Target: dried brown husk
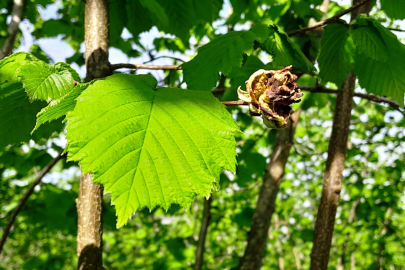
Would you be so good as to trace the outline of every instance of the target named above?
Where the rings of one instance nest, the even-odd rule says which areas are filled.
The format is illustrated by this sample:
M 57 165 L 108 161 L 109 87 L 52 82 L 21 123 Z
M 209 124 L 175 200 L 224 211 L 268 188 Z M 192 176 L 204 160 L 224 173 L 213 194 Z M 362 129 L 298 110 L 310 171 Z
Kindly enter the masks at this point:
M 238 91 L 239 98 L 249 104 L 250 114 L 258 116 L 262 114 L 263 121 L 266 126 L 270 128 L 283 128 L 287 126 L 290 116 L 294 111 L 290 106 L 291 104 L 300 102 L 300 98 L 303 94 L 297 86 L 296 81 L 298 77 L 290 72 L 292 66 L 288 66 L 280 70 L 267 70 L 261 69 L 253 73 L 245 83 L 246 87 L 246 91 L 243 91 L 239 86 Z

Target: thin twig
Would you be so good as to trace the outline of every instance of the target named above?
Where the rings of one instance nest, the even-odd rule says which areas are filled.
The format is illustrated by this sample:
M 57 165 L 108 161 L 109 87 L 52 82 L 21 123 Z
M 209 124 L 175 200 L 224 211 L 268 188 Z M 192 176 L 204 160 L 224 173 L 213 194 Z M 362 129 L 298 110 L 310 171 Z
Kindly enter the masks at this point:
M 126 63 L 123 63 L 119 64 L 113 64 L 110 66 L 111 70 L 115 70 L 124 68 L 133 69 L 142 69 L 161 70 L 179 70 L 182 68 L 178 65 L 159 65 L 139 64 L 134 64 Z
M 33 192 L 35 187 L 40 183 L 42 179 L 54 166 L 58 161 L 67 156 L 64 154 L 59 153 L 57 157 L 50 161 L 38 175 L 35 180 L 23 196 L 19 203 L 15 209 L 7 225 L 3 230 L 3 234 L 0 241 L 0 255 L 1 253 L 4 245 L 8 237 L 8 236 L 17 216 L 20 212 L 30 196 Z
M 405 112 L 404 112 L 396 101 L 387 98 L 374 95 L 370 94 L 360 93 L 356 93 L 355 91 L 354 96 L 355 96 L 372 101 L 372 102 L 381 103 L 387 103 L 388 105 L 402 113 L 405 117 Z M 298 86 L 301 90 L 313 93 L 328 93 L 337 94 L 340 90 L 325 88 L 321 87 L 305 86 Z
M 302 28 L 288 33 L 289 36 L 292 36 L 302 34 L 306 32 L 307 31 L 315 29 L 323 26 L 327 24 L 332 23 L 337 21 L 343 16 L 358 8 L 371 1 L 372 0 L 364 0 L 364 1 L 355 5 L 354 5 L 340 13 L 339 13 L 334 16 L 330 18 L 319 22 L 311 26 Z
M 405 32 L 405 30 L 403 29 L 391 28 L 387 28 L 388 30 L 401 32 Z
M 146 64 L 154 61 L 158 59 L 165 58 L 167 58 L 182 62 L 187 62 L 184 60 L 176 57 L 168 56 L 161 56 L 154 58 L 143 63 L 144 64 Z
M 201 223 L 201 225 L 198 242 L 197 241 L 196 258 L 196 262 L 194 266 L 194 270 L 201 270 L 204 264 L 204 260 L 205 242 L 208 230 L 208 228 L 211 218 L 211 212 L 212 194 L 210 198 L 205 200 L 204 203 L 203 215 Z
M 243 105 L 247 105 L 249 104 L 244 101 L 238 100 L 240 101 L 222 101 L 222 105 L 223 104 L 226 106 L 236 106 Z
M 8 26 L 8 33 L 7 37 L 4 42 L 2 47 L 0 50 L 0 59 L 2 59 L 8 55 L 11 54 L 14 44 L 17 33 L 18 33 L 19 25 L 22 19 L 24 2 L 23 0 L 16 0 L 12 1 L 14 2 L 11 14 L 11 21 L 9 25 Z

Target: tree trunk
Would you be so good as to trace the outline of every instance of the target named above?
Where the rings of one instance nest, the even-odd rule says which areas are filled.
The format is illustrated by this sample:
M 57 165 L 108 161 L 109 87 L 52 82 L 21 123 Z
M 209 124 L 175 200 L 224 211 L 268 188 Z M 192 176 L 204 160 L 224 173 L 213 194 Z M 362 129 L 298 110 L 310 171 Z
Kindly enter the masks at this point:
M 13 49 L 16 36 L 18 32 L 18 28 L 23 16 L 24 2 L 23 0 L 14 0 L 13 3 L 13 8 L 11 14 L 11 21 L 7 28 L 8 34 L 6 38 L 0 51 L 0 60 L 12 53 L 12 49 Z
M 271 160 L 266 169 L 263 179 L 263 183 L 259 193 L 257 205 L 253 215 L 251 227 L 248 237 L 248 243 L 244 255 L 241 260 L 240 269 L 253 270 L 261 267 L 267 241 L 267 235 L 269 228 L 272 215 L 275 209 L 275 203 L 286 164 L 292 144 L 293 135 L 299 118 L 300 110 L 293 115 L 293 121 L 288 128 L 278 130 L 273 147 L 273 151 L 271 155 Z
M 201 225 L 198 242 L 197 244 L 196 257 L 196 264 L 195 262 L 194 270 L 201 270 L 204 263 L 203 254 L 204 256 L 205 246 L 205 242 L 208 230 L 209 223 L 211 219 L 211 212 L 212 194 L 210 198 L 205 200 L 204 203 L 203 215 L 201 223 Z
M 102 262 L 102 203 L 103 189 L 99 184 L 93 183 L 91 174 L 82 174 L 80 181 L 80 187 L 79 196 L 77 200 L 78 220 L 77 252 L 78 260 L 78 269 L 82 270 L 89 269 L 103 269 Z M 86 0 L 85 7 L 85 43 L 86 51 L 85 55 L 86 61 L 87 73 L 86 82 L 96 78 L 103 78 L 111 74 L 108 59 L 108 0 Z
M 311 255 L 311 270 L 326 270 L 328 264 L 336 214 L 341 187 L 342 175 L 344 168 L 344 164 L 346 153 L 350 122 L 355 82 L 355 75 L 351 71 L 347 76 L 337 96 L 331 137 L 329 144 L 328 155 L 323 183 L 323 187 L 321 201 L 318 210 L 318 216 L 316 222 L 313 243 L 313 247 Z M 367 3 L 356 10 L 352 10 L 352 21 L 361 13 L 369 12 L 371 4 Z M 359 0 L 353 0 L 353 5 L 362 2 Z

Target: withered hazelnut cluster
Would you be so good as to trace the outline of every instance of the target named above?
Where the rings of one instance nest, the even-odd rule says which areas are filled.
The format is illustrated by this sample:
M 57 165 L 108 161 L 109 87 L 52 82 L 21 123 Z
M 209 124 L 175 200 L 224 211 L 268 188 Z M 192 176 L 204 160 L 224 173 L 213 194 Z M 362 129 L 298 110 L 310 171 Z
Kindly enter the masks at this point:
M 280 70 L 267 70 L 261 69 L 253 73 L 245 83 L 247 91 L 243 91 L 239 86 L 238 91 L 239 98 L 249 104 L 250 112 L 251 116 L 258 116 L 262 115 L 263 121 L 267 127 L 277 129 L 286 127 L 288 123 L 290 116 L 294 111 L 290 106 L 291 104 L 300 102 L 299 98 L 303 96 L 303 94 L 298 87 L 296 81 L 298 77 L 290 72 L 292 66 L 288 66 Z

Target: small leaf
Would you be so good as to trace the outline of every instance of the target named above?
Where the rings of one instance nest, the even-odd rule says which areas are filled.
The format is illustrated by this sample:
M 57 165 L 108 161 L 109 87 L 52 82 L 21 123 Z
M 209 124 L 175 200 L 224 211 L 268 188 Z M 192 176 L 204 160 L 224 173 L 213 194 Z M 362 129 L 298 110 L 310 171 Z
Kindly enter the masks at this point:
M 300 69 L 304 71 L 314 71 L 316 70 L 312 63 L 311 63 L 301 51 L 297 45 L 293 43 L 291 39 L 280 29 L 275 25 L 269 25 L 269 37 L 262 46 L 264 50 L 273 56 L 273 61 L 274 65 L 280 66 L 285 67 L 283 66 L 293 65 L 294 68 Z
M 209 91 L 193 91 L 182 89 L 156 88 L 156 80 L 149 75 L 132 75 L 116 74 L 105 79 L 97 81 L 86 89 L 79 97 L 74 111 L 68 114 L 68 142 L 69 159 L 79 161 L 84 172 L 93 172 L 94 181 L 104 185 L 106 192 L 111 193 L 113 203 L 116 207 L 118 218 L 117 227 L 123 226 L 134 212 L 144 207 L 154 208 L 159 205 L 167 209 L 171 204 L 176 203 L 184 207 L 189 207 L 196 193 L 209 197 L 214 182 L 219 180 L 221 169 L 235 171 L 236 155 L 236 145 L 234 134 L 239 130 L 232 117 L 225 108 Z
M 354 48 L 353 43 L 349 35 L 349 29 L 347 26 L 339 24 L 331 24 L 326 26 L 321 41 L 320 53 L 318 59 L 319 67 L 320 71 L 319 75 L 323 82 L 332 82 L 340 86 L 343 82 L 348 74 L 352 69 L 352 56 Z
M 35 61 L 22 66 L 18 75 L 19 75 L 26 91 L 31 100 L 41 100 L 50 101 L 59 98 L 72 90 L 74 86 L 73 77 L 70 71 L 66 69 L 66 64 L 60 65 L 62 64 L 49 65 L 41 61 Z
M 92 82 L 89 83 L 77 85 L 72 91 L 68 93 L 64 96 L 56 100 L 51 101 L 50 103 L 37 114 L 37 119 L 35 127 L 31 133 L 35 132 L 43 123 L 50 122 L 57 119 L 67 115 L 68 112 L 72 111 L 75 107 L 76 103 L 76 99 Z
M 253 49 L 254 41 L 264 38 L 264 32 L 262 27 L 256 26 L 254 29 L 255 32 L 249 31 L 245 31 L 231 32 L 215 39 L 209 43 L 199 48 L 197 56 L 189 62 L 183 64 L 182 67 L 184 75 L 184 79 L 187 84 L 189 89 L 202 90 L 211 90 L 219 79 L 219 71 L 226 75 L 230 73 L 234 67 L 239 67 L 242 65 L 243 53 Z
M 33 61 L 39 61 L 38 59 L 31 54 L 23 52 L 17 52 L 7 57 L 0 61 L 0 85 L 1 83 L 10 82 L 17 82 L 21 80 L 18 78 L 18 74 L 20 70 L 19 68 L 23 65 L 24 65 Z

